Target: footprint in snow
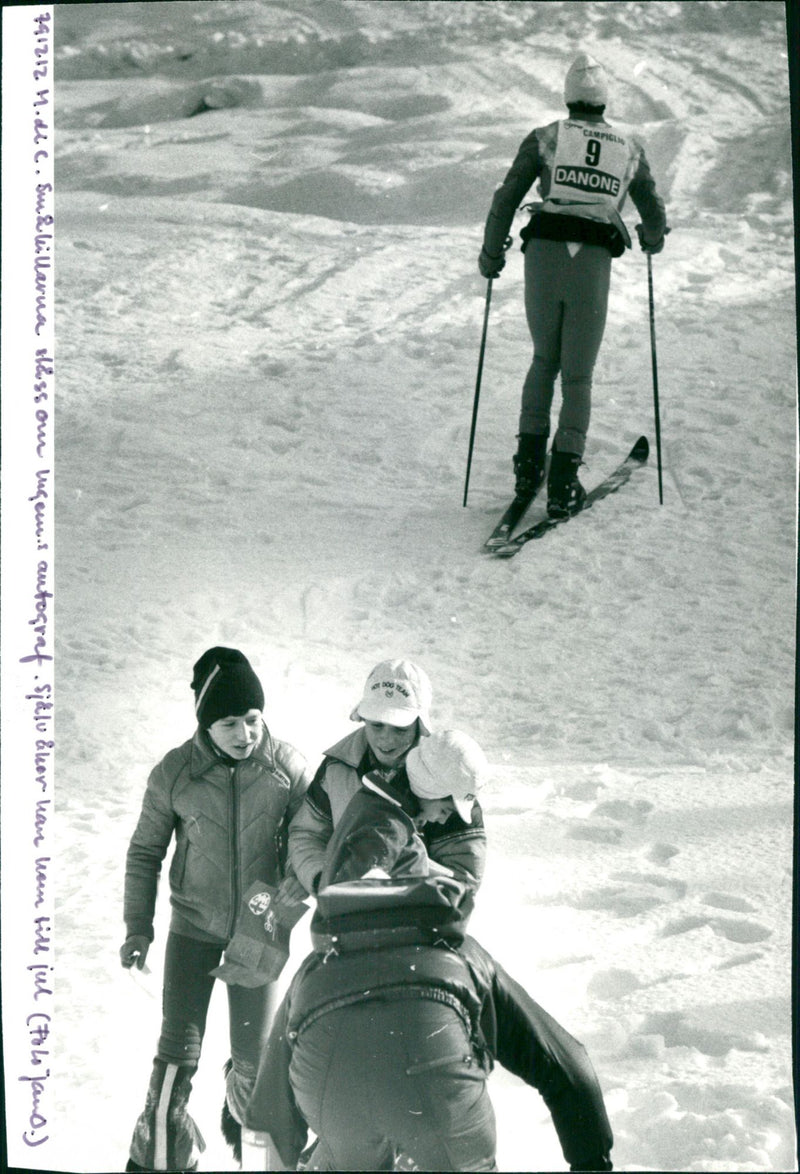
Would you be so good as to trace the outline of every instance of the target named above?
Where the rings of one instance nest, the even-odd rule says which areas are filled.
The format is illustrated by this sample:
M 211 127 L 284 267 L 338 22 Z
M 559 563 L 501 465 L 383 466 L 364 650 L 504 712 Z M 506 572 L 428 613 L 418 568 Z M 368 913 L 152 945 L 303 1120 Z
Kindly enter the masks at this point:
M 772 930 L 758 922 L 745 919 L 732 919 L 708 917 L 700 915 L 689 915 L 665 925 L 661 933 L 662 937 L 677 936 L 701 928 L 709 927 L 716 934 L 733 942 L 744 943 L 753 943 L 765 940 L 772 935 Z
M 640 1034 L 646 1036 L 661 1035 L 666 1047 L 689 1047 L 709 1056 L 721 1057 L 734 1049 L 742 1051 L 761 1052 L 768 1050 L 768 1043 L 762 1035 L 756 1032 L 749 1034 L 707 1028 L 686 1018 L 681 1012 L 652 1013 L 642 1025 Z
M 676 847 L 669 844 L 657 842 L 653 844 L 646 855 L 649 860 L 656 864 L 667 864 L 674 856 L 678 855 L 680 850 Z
M 596 781 L 590 780 L 578 780 L 578 781 L 568 785 L 560 789 L 560 793 L 569 798 L 586 801 L 596 799 L 601 784 Z
M 641 988 L 643 984 L 633 972 L 622 968 L 610 968 L 596 972 L 587 986 L 587 993 L 596 998 L 613 1000 Z
M 613 844 L 621 842 L 623 832 L 621 828 L 611 825 L 578 824 L 569 829 L 567 835 L 571 838 L 588 840 L 599 843 Z
M 643 824 L 653 809 L 653 804 L 645 800 L 608 800 L 595 805 L 588 821 L 574 824 L 567 833 L 570 838 L 584 839 L 596 842 L 613 844 L 621 841 L 624 829 L 621 825 L 635 826 Z
M 621 872 L 611 875 L 610 879 L 613 883 L 585 893 L 576 902 L 576 908 L 608 911 L 620 918 L 635 916 L 657 906 L 682 899 L 686 893 L 687 887 L 683 882 L 666 879 L 660 876 L 630 872 Z
M 623 823 L 640 824 L 644 822 L 653 809 L 653 804 L 645 800 L 610 800 L 600 803 L 594 808 L 593 815 L 604 817 Z
M 718 964 L 715 969 L 719 971 L 729 969 L 752 962 L 757 961 L 765 955 L 760 951 L 754 951 L 735 956 Z
M 712 892 L 705 895 L 702 899 L 703 903 L 714 907 L 736 912 L 749 913 L 757 912 L 757 907 L 745 898 L 725 893 Z

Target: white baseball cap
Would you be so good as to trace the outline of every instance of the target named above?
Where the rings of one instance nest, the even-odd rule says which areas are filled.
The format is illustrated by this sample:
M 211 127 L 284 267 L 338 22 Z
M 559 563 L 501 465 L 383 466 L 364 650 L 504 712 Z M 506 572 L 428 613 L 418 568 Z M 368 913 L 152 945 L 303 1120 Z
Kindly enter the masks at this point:
M 352 721 L 372 721 L 400 727 L 409 727 L 415 720 L 419 720 L 422 734 L 430 734 L 430 707 L 432 699 L 432 686 L 425 671 L 409 660 L 385 660 L 374 667 L 366 682 L 362 698 L 350 715 Z
M 591 105 L 606 106 L 608 97 L 608 81 L 606 72 L 601 63 L 587 53 L 579 53 L 572 63 L 566 75 L 564 93 L 565 105 L 581 102 Z
M 485 781 L 488 771 L 488 762 L 480 746 L 467 734 L 455 729 L 432 734 L 410 750 L 406 759 L 406 768 L 412 792 L 420 798 L 429 799 L 451 797 L 461 819 L 469 825 L 472 821 L 472 808 L 478 792 Z

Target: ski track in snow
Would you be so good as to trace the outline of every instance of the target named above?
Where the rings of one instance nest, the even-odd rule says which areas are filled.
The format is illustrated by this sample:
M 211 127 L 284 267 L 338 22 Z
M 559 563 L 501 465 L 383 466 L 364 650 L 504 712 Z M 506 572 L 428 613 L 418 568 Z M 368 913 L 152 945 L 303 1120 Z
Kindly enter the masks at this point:
M 782 5 L 535 3 L 217 3 L 67 5 L 57 11 L 58 77 L 58 854 L 59 1170 L 121 1170 L 158 1032 L 161 956 L 169 916 L 163 891 L 150 975 L 135 984 L 117 965 L 125 852 L 150 766 L 189 734 L 189 666 L 206 646 L 231 643 L 250 654 L 264 683 L 270 726 L 315 761 L 341 733 L 365 672 L 383 655 L 412 655 L 431 672 L 438 726 L 469 729 L 494 764 L 485 803 L 491 855 L 472 931 L 588 1047 L 608 1100 L 617 1170 L 796 1170 L 789 1038 L 793 694 L 795 379 L 791 179 Z M 583 480 L 599 481 L 643 431 L 651 437 L 650 465 L 617 494 L 504 564 L 479 552 L 509 494 L 520 385 L 530 358 L 518 250 L 495 285 L 468 510 L 461 498 L 485 286 L 474 267 L 491 193 L 531 126 L 559 116 L 564 69 L 581 42 L 605 61 L 619 91 L 610 119 L 639 126 L 674 229 L 654 268 L 666 503 L 658 506 L 645 264 L 637 251 L 616 263 Z M 501 1070 L 492 1077 L 503 1170 L 564 1168 L 544 1103 Z M 224 996 L 216 991 L 192 1108 L 208 1143 L 203 1169 L 235 1168 L 217 1132 L 226 1044 Z M 304 921 L 295 934 L 294 961 L 308 948 Z

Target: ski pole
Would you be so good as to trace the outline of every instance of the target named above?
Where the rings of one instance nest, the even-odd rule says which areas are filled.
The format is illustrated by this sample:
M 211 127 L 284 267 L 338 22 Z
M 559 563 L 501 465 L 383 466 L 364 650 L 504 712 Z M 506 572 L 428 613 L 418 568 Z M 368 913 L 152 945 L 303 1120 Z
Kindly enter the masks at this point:
M 655 422 L 658 474 L 659 501 L 663 506 L 662 458 L 661 446 L 659 401 L 655 330 L 653 285 L 652 270 L 652 255 L 648 250 L 647 254 L 650 330 Z
M 473 407 L 464 492 L 462 505 L 466 507 L 476 427 L 482 374 L 487 334 L 493 279 L 489 277 L 487 283 L 483 328 L 480 348 Z

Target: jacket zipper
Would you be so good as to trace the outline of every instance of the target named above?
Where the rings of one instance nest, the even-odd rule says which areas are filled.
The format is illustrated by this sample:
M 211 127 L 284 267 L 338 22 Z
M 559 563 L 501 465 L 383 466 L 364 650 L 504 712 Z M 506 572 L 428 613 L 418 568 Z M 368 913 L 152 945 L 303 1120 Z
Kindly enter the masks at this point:
M 229 804 L 230 816 L 230 831 L 229 842 L 231 857 L 231 906 L 227 936 L 229 940 L 233 936 L 240 900 L 240 880 L 238 854 L 239 841 L 238 830 L 238 814 L 239 810 L 238 795 L 236 784 L 236 767 L 231 767 L 230 778 L 230 800 Z

